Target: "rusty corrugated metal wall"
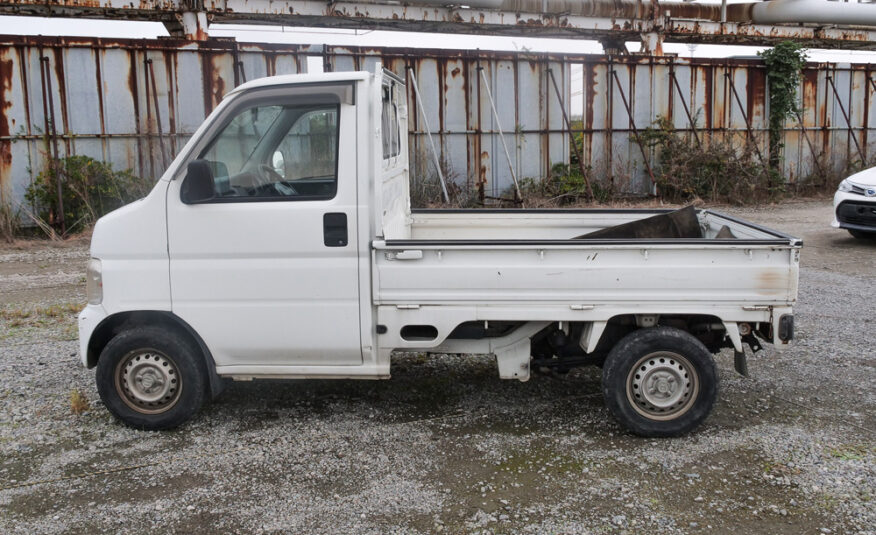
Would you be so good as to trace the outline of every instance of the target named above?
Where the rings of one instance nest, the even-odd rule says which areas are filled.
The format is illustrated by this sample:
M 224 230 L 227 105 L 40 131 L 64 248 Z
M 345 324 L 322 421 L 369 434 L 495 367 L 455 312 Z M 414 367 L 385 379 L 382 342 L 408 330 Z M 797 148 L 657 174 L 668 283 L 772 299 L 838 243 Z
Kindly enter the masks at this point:
M 483 182 L 486 195 L 500 196 L 513 186 L 511 168 L 518 178 L 541 178 L 548 174 L 552 164 L 569 162 L 569 135 L 565 129 L 560 104 L 548 82 L 547 71 L 552 69 L 559 85 L 563 89 L 565 103 L 569 102 L 569 66 L 561 56 L 531 55 L 475 51 L 421 50 L 378 49 L 334 46 L 326 49 L 327 70 L 341 71 L 363 69 L 371 70 L 377 61 L 396 73 L 407 75 L 409 67 L 415 73 L 427 120 L 423 121 L 413 90 L 409 87 L 408 96 L 411 166 L 414 176 L 437 180 L 431 160 L 425 125 L 430 126 L 448 176 L 459 182 L 475 185 Z M 500 135 L 504 135 L 511 159 L 510 165 L 503 149 Z M 491 95 L 499 116 L 497 121 L 490 102 Z
M 252 45 L 243 46 L 224 40 L 196 43 L 178 40 L 136 40 L 26 37 L 10 36 L 0 38 L 0 84 L 3 101 L 0 120 L 0 175 L 4 193 L 20 203 L 31 179 L 44 169 L 48 156 L 86 155 L 112 163 L 116 169 L 130 169 L 149 180 L 159 177 L 168 163 L 227 91 L 243 81 L 244 71 L 251 77 L 300 72 L 302 57 L 295 46 L 286 46 L 275 53 Z
M 692 130 L 690 116 L 695 119 L 697 135 L 705 138 L 753 138 L 766 155 L 767 104 L 764 67 L 759 61 L 743 59 L 716 60 L 643 57 L 580 56 L 501 52 L 327 47 L 242 43 L 220 39 L 198 43 L 172 39 L 136 40 L 0 36 L 0 193 L 21 203 L 28 183 L 42 170 L 49 155 L 85 154 L 154 180 L 225 93 L 240 82 L 264 76 L 306 71 L 307 56 L 320 56 L 327 70 L 370 69 L 377 60 L 401 75 L 411 66 L 416 74 L 426 114 L 449 175 L 462 184 L 484 183 L 487 195 L 500 196 L 511 186 L 511 167 L 519 178 L 543 178 L 554 164 L 569 162 L 569 135 L 548 72 L 556 78 L 565 108 L 581 116 L 574 129 L 583 132 L 583 159 L 601 180 L 613 180 L 621 191 L 644 194 L 652 190 L 643 154 L 656 165 L 655 155 L 638 147 L 633 134 L 665 115 L 680 130 Z M 876 83 L 871 65 L 811 64 L 807 67 L 801 89 L 804 129 L 794 120 L 788 122 L 785 137 L 785 176 L 792 182 L 811 173 L 814 157 L 825 155 L 837 170 L 851 160 L 867 160 L 873 152 L 870 141 L 876 122 L 869 109 Z M 411 154 L 414 179 L 433 176 L 423 122 L 413 95 L 409 90 L 409 128 L 412 135 Z M 511 156 L 510 166 L 504 154 L 483 78 L 489 83 Z

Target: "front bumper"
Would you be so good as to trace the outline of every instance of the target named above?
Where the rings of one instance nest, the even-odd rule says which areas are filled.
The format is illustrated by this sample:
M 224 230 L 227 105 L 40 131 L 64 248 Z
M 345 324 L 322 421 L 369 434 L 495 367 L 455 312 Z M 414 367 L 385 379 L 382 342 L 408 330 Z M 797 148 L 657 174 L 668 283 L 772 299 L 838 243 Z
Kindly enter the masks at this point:
M 97 327 L 108 315 L 102 305 L 94 305 L 88 304 L 80 313 L 78 319 L 79 340 L 80 348 L 80 359 L 84 367 L 88 367 L 88 347 L 90 339 L 94 331 Z
M 867 197 L 857 194 L 841 192 L 837 191 L 834 197 L 834 220 L 831 225 L 833 228 L 839 228 L 873 232 L 876 231 L 876 198 Z

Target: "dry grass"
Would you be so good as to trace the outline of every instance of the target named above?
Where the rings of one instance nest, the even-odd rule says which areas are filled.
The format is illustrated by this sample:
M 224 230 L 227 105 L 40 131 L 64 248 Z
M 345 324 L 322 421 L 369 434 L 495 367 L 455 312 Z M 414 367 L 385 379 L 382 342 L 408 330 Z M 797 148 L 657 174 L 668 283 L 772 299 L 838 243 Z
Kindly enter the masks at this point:
M 69 302 L 31 308 L 0 308 L 0 320 L 6 323 L 8 327 L 40 326 L 44 326 L 49 322 L 53 320 L 59 320 L 71 319 L 80 312 L 84 305 L 80 303 Z
M 13 243 L 20 229 L 20 219 L 19 214 L 10 203 L 3 199 L 4 195 L 0 195 L 0 238 L 7 243 Z
M 76 415 L 79 415 L 90 410 L 91 409 L 90 404 L 86 396 L 78 389 L 73 389 L 70 394 L 70 400 L 71 412 Z

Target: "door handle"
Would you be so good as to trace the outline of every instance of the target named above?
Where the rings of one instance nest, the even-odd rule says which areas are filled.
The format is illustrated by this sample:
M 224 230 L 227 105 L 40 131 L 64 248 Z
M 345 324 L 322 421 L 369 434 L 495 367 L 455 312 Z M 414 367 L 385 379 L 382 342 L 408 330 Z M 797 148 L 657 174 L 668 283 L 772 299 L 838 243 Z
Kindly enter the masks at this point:
M 328 247 L 343 247 L 347 245 L 348 241 L 347 218 L 346 213 L 325 213 L 323 218 L 324 234 L 324 245 Z
M 423 252 L 420 250 L 403 250 L 395 254 L 395 260 L 417 260 L 423 258 Z

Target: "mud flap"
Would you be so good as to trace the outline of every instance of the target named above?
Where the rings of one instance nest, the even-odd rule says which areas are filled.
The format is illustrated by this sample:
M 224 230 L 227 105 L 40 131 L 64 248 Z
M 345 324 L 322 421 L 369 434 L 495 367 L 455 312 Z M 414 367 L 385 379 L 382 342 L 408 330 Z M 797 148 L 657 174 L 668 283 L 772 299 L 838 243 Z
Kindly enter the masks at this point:
M 508 346 L 497 348 L 494 351 L 496 358 L 501 379 L 517 379 L 522 382 L 528 381 L 530 377 L 530 352 L 531 347 L 529 338 L 525 338 Z
M 743 351 L 734 351 L 734 368 L 741 376 L 749 377 L 749 373 L 747 363 L 747 359 L 743 346 Z M 742 341 L 748 344 L 754 355 L 763 350 L 763 347 L 753 333 L 750 333 L 740 338 Z
M 749 373 L 747 365 L 747 358 L 744 349 L 742 352 L 734 351 L 734 367 L 737 372 L 741 375 L 745 377 L 749 377 Z

